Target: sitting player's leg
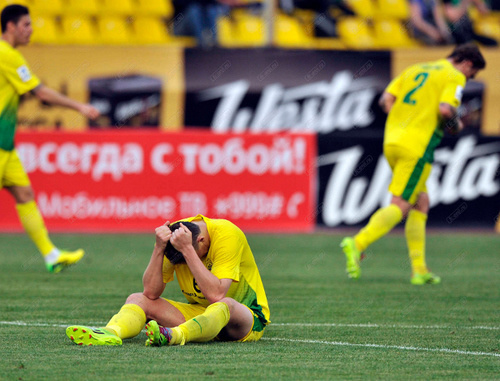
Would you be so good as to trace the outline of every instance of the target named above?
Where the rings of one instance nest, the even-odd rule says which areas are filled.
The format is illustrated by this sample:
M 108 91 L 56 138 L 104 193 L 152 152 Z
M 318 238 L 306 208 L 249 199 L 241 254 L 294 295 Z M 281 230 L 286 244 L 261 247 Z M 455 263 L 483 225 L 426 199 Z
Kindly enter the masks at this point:
M 412 209 L 408 214 L 405 226 L 405 233 L 412 269 L 411 283 L 418 285 L 427 284 L 425 283 L 435 284 L 440 283 L 440 278 L 428 270 L 425 259 L 425 233 L 428 210 L 429 210 L 429 198 L 427 192 L 421 192 L 418 197 L 417 201 Z
M 219 302 L 209 305 L 203 313 L 188 320 L 184 323 L 174 328 L 167 328 L 159 326 L 155 321 L 148 323 L 147 328 L 148 339 L 145 345 L 183 345 L 188 342 L 205 342 L 213 339 L 222 332 L 224 339 L 237 341 L 245 338 L 252 330 L 254 319 L 253 315 L 249 308 L 231 298 L 224 298 Z
M 159 298 L 154 300 L 148 298 L 142 293 L 136 293 L 129 296 L 119 312 L 112 317 L 105 327 L 95 328 L 84 326 L 71 326 L 66 329 L 67 336 L 75 343 L 81 345 L 122 345 L 122 340 L 137 336 L 141 331 L 148 319 L 160 317 L 164 322 L 169 323 L 173 326 L 183 323 L 185 320 L 182 314 L 167 301 L 163 298 Z

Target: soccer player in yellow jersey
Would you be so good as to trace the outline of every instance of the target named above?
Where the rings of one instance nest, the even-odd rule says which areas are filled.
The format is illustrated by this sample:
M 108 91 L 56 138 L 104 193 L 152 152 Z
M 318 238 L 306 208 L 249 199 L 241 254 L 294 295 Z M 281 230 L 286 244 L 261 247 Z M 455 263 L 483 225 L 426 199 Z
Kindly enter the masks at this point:
M 485 67 L 485 61 L 477 46 L 470 44 L 459 46 L 445 59 L 414 65 L 408 68 L 388 85 L 379 102 L 384 111 L 388 114 L 384 137 L 384 154 L 392 170 L 393 174 L 389 189 L 392 196 L 390 205 L 377 210 L 371 217 L 367 225 L 355 236 L 344 238 L 341 245 L 346 257 L 346 271 L 350 278 L 357 279 L 361 276 L 360 263 L 362 252 L 371 244 L 386 234 L 406 216 L 405 233 L 412 269 L 411 283 L 417 285 L 440 283 L 441 278 L 430 272 L 425 262 L 425 229 L 429 205 L 429 198 L 425 184 L 431 170 L 434 151 L 440 142 L 445 129 L 454 133 L 464 128 L 457 114 L 466 80 L 474 77 L 478 71 Z
M 130 295 L 118 313 L 102 329 L 82 326 L 71 326 L 66 329 L 67 336 L 75 343 L 81 345 L 122 345 L 122 340 L 138 335 L 146 323 L 147 346 L 182 345 L 188 342 L 205 342 L 216 338 L 225 341 L 257 341 L 262 337 L 265 327 L 270 321 L 270 313 L 265 292 L 256 263 L 244 233 L 229 220 L 213 219 L 198 215 L 172 224 L 168 221 L 156 229 L 156 243 L 149 263 L 143 275 L 143 292 Z M 161 297 L 167 283 L 174 279 L 174 273 L 188 303 L 165 299 Z
M 14 197 L 18 214 L 22 225 L 45 259 L 46 266 L 49 272 L 57 273 L 68 266 L 77 262 L 83 257 L 84 253 L 82 249 L 71 252 L 60 250 L 54 246 L 50 239 L 42 217 L 35 202 L 34 193 L 27 175 L 20 161 L 14 146 L 14 138 L 17 119 L 17 110 L 20 96 L 31 91 L 42 101 L 74 109 L 91 119 L 98 117 L 99 113 L 93 106 L 77 102 L 43 85 L 40 81 L 30 70 L 22 55 L 16 48 L 19 46 L 28 44 L 32 33 L 31 21 L 28 9 L 21 5 L 8 5 L 2 10 L 1 17 L 2 38 L 0 40 L 0 188 L 6 188 Z

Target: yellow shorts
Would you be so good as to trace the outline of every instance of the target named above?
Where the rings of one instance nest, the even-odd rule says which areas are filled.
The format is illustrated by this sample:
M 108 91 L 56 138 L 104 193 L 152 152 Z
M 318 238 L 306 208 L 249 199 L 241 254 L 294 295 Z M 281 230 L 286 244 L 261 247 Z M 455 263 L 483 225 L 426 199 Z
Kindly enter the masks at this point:
M 20 160 L 16 150 L 6 151 L 0 148 L 0 189 L 4 187 L 19 186 L 30 186 L 31 184 L 27 174 L 26 173 Z
M 384 147 L 384 154 L 392 170 L 393 174 L 391 182 L 389 186 L 389 190 L 392 195 L 401 197 L 412 205 L 415 204 L 420 193 L 427 193 L 426 181 L 430 174 L 432 168 L 431 164 L 423 159 L 416 156 L 403 147 L 389 145 Z
M 182 313 L 186 321 L 191 319 L 199 315 L 204 313 L 207 307 L 203 306 L 199 304 L 191 304 L 180 302 L 174 301 L 169 299 L 165 299 Z M 262 337 L 264 332 L 264 328 L 259 331 L 255 331 L 254 329 L 260 326 L 259 322 L 258 317 L 251 309 L 246 306 L 254 317 L 254 324 L 252 328 L 249 332 L 244 338 L 237 340 L 239 342 L 247 342 L 258 341 Z

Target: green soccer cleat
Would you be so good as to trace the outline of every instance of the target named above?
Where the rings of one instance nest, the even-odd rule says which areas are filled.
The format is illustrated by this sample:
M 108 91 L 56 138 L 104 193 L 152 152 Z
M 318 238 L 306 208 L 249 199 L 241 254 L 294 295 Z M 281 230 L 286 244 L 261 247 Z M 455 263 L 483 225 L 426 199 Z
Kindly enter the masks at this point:
M 87 346 L 96 345 L 122 345 L 122 339 L 116 335 L 109 330 L 105 328 L 95 328 L 83 326 L 71 326 L 66 329 L 66 334 L 71 341 L 78 345 L 83 345 Z
M 61 250 L 59 255 L 55 263 L 46 263 L 47 270 L 52 273 L 58 273 L 81 260 L 85 253 L 83 249 L 79 249 L 74 251 L 67 251 Z
M 155 321 L 153 320 L 145 325 L 146 330 L 146 334 L 148 338 L 145 343 L 146 346 L 161 346 L 168 345 L 172 338 L 172 330 L 166 327 L 162 327 Z
M 345 237 L 342 241 L 340 245 L 345 255 L 346 259 L 346 270 L 348 277 L 352 279 L 356 279 L 360 278 L 361 274 L 360 263 L 361 257 L 361 253 L 356 247 L 354 239 L 350 237 Z
M 429 272 L 425 274 L 418 274 L 412 275 L 411 280 L 411 284 L 416 285 L 433 284 L 437 284 L 441 283 L 441 278 L 438 276 L 430 272 Z

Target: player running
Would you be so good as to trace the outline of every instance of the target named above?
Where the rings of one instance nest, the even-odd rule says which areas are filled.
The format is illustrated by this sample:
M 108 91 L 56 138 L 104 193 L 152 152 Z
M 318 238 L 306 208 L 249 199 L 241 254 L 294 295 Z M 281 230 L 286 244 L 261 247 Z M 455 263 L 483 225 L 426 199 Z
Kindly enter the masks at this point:
M 146 323 L 147 336 L 146 346 L 183 345 L 188 342 L 205 342 L 213 339 L 244 342 L 260 340 L 269 321 L 270 313 L 264 288 L 253 255 L 243 232 L 231 222 L 223 219 L 211 219 L 201 215 L 197 215 L 172 224 L 168 221 L 156 229 L 156 243 L 148 266 L 143 275 L 143 292 L 130 295 L 118 313 L 102 329 L 82 326 L 69 326 L 65 333 L 75 343 L 81 345 L 121 345 L 123 339 L 131 338 L 138 335 Z M 167 283 L 174 279 L 174 272 L 187 303 L 165 299 L 161 297 Z
M 88 118 L 94 119 L 98 117 L 99 113 L 93 106 L 77 102 L 43 85 L 40 81 L 30 70 L 24 58 L 16 48 L 29 43 L 32 32 L 31 21 L 28 8 L 21 5 L 14 4 L 6 6 L 2 11 L 1 16 L 2 37 L 0 41 L 0 190 L 3 186 L 14 197 L 18 214 L 22 225 L 44 258 L 47 270 L 53 273 L 57 273 L 80 260 L 85 252 L 81 249 L 71 252 L 57 249 L 50 239 L 45 224 L 35 201 L 32 187 L 14 146 L 14 138 L 17 120 L 17 112 L 20 96 L 30 91 L 42 101 L 76 110 Z
M 430 202 L 425 183 L 430 173 L 435 149 L 441 141 L 445 130 L 455 133 L 462 129 L 463 125 L 457 114 L 457 109 L 461 102 L 462 94 L 467 79 L 473 78 L 485 65 L 485 60 L 476 45 L 466 44 L 455 48 L 447 58 L 432 62 L 416 64 L 408 68 L 388 85 L 379 102 L 383 110 L 388 114 L 384 138 L 384 154 L 392 170 L 393 174 L 389 188 L 392 198 L 390 205 L 379 209 L 371 217 L 367 225 L 355 236 L 343 238 L 341 245 L 346 257 L 346 270 L 350 278 L 357 279 L 361 276 L 360 261 L 362 252 L 371 244 L 386 234 L 406 216 L 405 233 L 412 269 L 411 283 L 417 285 L 440 283 L 441 278 L 429 271 L 425 259 L 425 231 Z

